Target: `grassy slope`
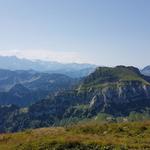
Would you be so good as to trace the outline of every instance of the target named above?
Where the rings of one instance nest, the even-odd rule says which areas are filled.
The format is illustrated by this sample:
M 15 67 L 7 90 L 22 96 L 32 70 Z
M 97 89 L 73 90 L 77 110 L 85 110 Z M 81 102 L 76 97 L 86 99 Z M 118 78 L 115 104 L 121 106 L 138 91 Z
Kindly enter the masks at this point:
M 15 149 L 22 150 L 46 150 L 44 149 L 50 150 L 55 148 L 56 149 L 64 150 L 71 149 L 75 149 L 76 146 L 76 150 L 81 149 L 92 150 L 100 149 L 108 149 L 119 149 L 132 149 L 141 150 L 146 149 L 150 149 L 150 122 L 141 122 L 127 123 L 123 123 L 99 124 L 92 122 L 87 122 L 89 123 L 80 124 L 65 128 L 44 128 L 32 130 L 28 130 L 24 132 L 17 133 L 11 134 L 1 134 L 0 137 L 0 150 L 11 150 Z
M 119 66 L 114 68 L 108 67 L 101 67 L 97 68 L 95 72 L 91 74 L 86 78 L 86 82 L 82 83 L 84 84 L 79 87 L 80 90 L 87 89 L 92 88 L 90 87 L 97 88 L 102 88 L 110 86 L 117 86 L 120 82 L 127 81 L 138 81 L 144 84 L 149 85 L 150 85 L 146 80 L 144 80 L 140 74 L 130 67 Z M 112 80 L 110 83 L 109 80 L 112 79 Z

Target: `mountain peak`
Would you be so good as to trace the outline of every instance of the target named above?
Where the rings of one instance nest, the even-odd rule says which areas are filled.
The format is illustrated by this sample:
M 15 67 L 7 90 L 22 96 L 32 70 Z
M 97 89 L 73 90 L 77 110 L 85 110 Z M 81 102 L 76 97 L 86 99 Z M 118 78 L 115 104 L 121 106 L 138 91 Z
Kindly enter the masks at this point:
M 138 81 L 143 82 L 147 83 L 146 82 L 141 76 L 143 76 L 139 73 L 141 72 L 136 68 L 131 66 L 130 67 L 122 66 L 117 66 L 113 68 L 111 67 L 99 67 L 95 70 L 96 71 L 92 73 L 87 77 L 85 79 L 82 86 L 85 87 L 98 86 L 96 85 L 102 84 L 118 82 L 123 81 L 136 81 L 134 80 Z

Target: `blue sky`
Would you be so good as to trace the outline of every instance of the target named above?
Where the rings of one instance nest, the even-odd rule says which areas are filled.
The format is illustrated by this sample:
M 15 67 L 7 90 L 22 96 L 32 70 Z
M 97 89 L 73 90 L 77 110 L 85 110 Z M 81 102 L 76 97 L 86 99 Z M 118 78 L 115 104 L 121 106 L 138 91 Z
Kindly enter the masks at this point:
M 148 0 L 0 0 L 0 55 L 16 55 L 20 57 L 24 57 L 34 59 L 40 58 L 42 59 L 65 62 L 81 62 L 94 63 L 100 65 L 110 66 L 121 65 L 134 65 L 140 67 L 150 64 L 150 1 Z

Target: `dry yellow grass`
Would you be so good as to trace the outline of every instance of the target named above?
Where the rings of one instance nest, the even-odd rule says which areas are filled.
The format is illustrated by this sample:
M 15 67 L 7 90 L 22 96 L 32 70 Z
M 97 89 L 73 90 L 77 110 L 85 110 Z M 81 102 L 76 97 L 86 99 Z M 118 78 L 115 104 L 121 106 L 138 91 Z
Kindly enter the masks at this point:
M 112 145 L 120 147 L 122 145 L 125 147 L 123 148 L 141 150 L 146 149 L 150 149 L 150 122 L 146 122 L 140 123 L 142 122 L 130 123 L 124 123 L 116 124 L 118 123 L 108 124 L 98 124 L 91 122 L 93 123 L 81 124 L 77 125 L 66 128 L 43 128 L 32 130 L 27 130 L 23 132 L 16 133 L 10 134 L 1 134 L 0 137 L 0 150 L 11 150 L 15 149 L 20 146 L 25 145 L 30 145 L 35 147 L 39 145 L 53 144 L 56 145 L 60 143 L 81 143 L 86 145 L 96 143 L 94 144 L 101 145 Z

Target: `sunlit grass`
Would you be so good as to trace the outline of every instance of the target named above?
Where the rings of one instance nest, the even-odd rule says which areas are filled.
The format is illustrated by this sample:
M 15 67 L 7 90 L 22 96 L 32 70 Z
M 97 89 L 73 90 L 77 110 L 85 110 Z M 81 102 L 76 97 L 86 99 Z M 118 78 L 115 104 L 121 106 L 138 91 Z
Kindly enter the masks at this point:
M 32 130 L 25 130 L 27 131 L 11 134 L 1 134 L 0 137 L 0 150 L 11 150 L 15 149 L 22 150 L 43 150 L 45 149 L 50 150 L 54 148 L 57 149 L 68 149 L 68 147 L 73 147 L 77 149 L 93 149 L 97 147 L 97 149 L 118 149 L 135 149 L 139 150 L 146 149 L 150 149 L 150 121 L 144 122 L 121 123 L 112 123 L 108 124 L 106 123 L 100 124 L 96 122 L 91 121 L 83 124 L 82 123 L 68 127 L 64 128 L 44 128 Z

